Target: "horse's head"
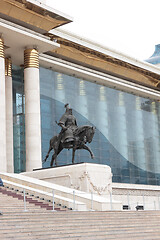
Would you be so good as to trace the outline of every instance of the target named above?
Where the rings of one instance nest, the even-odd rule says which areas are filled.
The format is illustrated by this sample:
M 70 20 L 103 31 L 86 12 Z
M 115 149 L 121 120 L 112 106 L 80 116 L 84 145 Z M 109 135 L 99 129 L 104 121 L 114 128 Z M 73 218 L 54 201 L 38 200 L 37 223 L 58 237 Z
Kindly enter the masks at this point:
M 86 128 L 86 138 L 88 143 L 91 143 L 95 132 L 96 127 L 95 129 L 95 127 L 91 127 L 89 126 L 87 130 Z

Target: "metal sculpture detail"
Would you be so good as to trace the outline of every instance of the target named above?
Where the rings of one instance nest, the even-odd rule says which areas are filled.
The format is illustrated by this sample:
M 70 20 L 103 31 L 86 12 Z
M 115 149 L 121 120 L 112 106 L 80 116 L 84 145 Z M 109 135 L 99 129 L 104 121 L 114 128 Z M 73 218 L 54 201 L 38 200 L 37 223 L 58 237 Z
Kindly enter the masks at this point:
M 54 160 L 57 167 L 57 162 L 56 160 L 57 156 L 64 148 L 69 149 L 73 149 L 72 156 L 72 163 L 74 164 L 75 151 L 78 149 L 83 149 L 88 150 L 93 160 L 94 156 L 91 150 L 86 144 L 86 142 L 91 143 L 92 140 L 95 132 L 95 127 L 90 126 L 86 125 L 78 127 L 76 119 L 72 112 L 72 108 L 69 108 L 69 103 L 65 105 L 66 110 L 64 114 L 62 116 L 58 124 L 61 128 L 61 132 L 57 135 L 50 139 L 50 143 L 49 150 L 43 162 L 47 162 L 46 161 L 49 156 L 51 150 L 55 150 L 51 160 L 50 166 L 53 166 Z

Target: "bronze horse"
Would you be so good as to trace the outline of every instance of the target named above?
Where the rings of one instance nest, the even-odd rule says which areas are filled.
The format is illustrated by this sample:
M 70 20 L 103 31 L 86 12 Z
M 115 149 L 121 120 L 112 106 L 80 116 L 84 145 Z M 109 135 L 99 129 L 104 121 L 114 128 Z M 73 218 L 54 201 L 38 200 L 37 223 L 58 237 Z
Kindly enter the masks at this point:
M 54 153 L 51 160 L 50 166 L 53 166 L 54 160 L 57 167 L 57 163 L 56 159 L 58 155 L 64 148 L 67 149 L 73 149 L 72 156 L 72 164 L 74 164 L 75 151 L 78 149 L 83 149 L 88 150 L 93 160 L 94 156 L 91 150 L 86 144 L 87 142 L 90 143 L 91 143 L 93 137 L 95 132 L 95 127 L 90 127 L 92 126 L 84 125 L 86 126 L 79 127 L 75 130 L 74 135 L 74 140 L 69 142 L 63 142 L 63 144 L 61 140 L 63 132 L 63 131 L 58 135 L 57 135 L 50 139 L 50 143 L 49 150 L 43 162 L 46 162 L 47 159 L 51 150 L 54 150 Z

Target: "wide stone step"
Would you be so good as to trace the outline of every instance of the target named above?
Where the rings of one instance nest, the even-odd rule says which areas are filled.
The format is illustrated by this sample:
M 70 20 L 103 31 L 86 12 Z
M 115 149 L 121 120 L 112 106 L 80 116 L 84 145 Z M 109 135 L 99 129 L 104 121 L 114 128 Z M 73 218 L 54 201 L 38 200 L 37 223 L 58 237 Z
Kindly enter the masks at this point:
M 17 240 L 48 240 L 52 239 L 61 240 L 65 239 L 78 240 L 106 240 L 114 239 L 127 240 L 131 239 L 140 240 L 153 240 L 160 239 L 160 228 L 158 227 L 160 224 L 160 211 L 119 211 L 97 212 L 93 211 L 85 212 L 69 211 L 59 212 L 61 211 L 54 212 L 45 209 L 48 205 L 52 208 L 52 204 L 45 203 L 45 202 L 28 197 L 28 201 L 26 204 L 28 212 L 24 212 L 24 204 L 23 199 L 18 199 L 16 194 L 9 193 L 9 196 L 3 193 L 0 193 L 0 211 L 3 211 L 3 215 L 0 218 L 0 240 L 10 240 L 8 239 Z
M 66 226 L 56 225 L 54 223 L 50 223 L 42 222 L 40 224 L 31 222 L 32 223 L 28 222 L 28 224 L 22 224 L 16 223 L 7 225 L 7 224 L 2 225 L 0 229 L 1 234 L 2 232 L 15 231 L 14 227 L 17 226 L 16 231 L 19 229 L 28 229 L 32 230 L 33 228 L 36 229 L 43 228 L 47 229 L 52 228 L 54 227 L 54 231 L 61 229 L 61 231 L 68 231 L 68 229 L 77 229 L 77 227 L 81 229 L 83 228 L 84 230 L 89 228 L 90 229 L 100 229 L 117 230 L 115 231 L 124 230 L 130 231 L 139 230 L 143 230 L 144 232 L 150 230 L 156 230 L 157 232 L 157 226 L 154 226 L 153 224 L 150 226 L 146 226 L 144 225 L 140 226 L 132 225 L 128 226 L 120 225 L 118 226 L 114 224 L 112 225 L 103 224 L 105 225 L 100 224 L 96 224 L 95 226 L 95 223 L 91 225 L 92 224 L 87 224 L 83 225 L 82 223 L 80 224 L 73 224 L 75 225 L 67 224 Z
M 36 232 L 40 232 L 43 230 L 42 229 L 46 231 L 52 232 L 53 229 L 54 232 L 59 232 L 60 229 L 62 233 L 67 233 L 68 231 L 77 232 L 77 229 L 83 230 L 83 232 L 87 231 L 104 231 L 118 233 L 121 231 L 127 231 L 127 233 L 129 233 L 137 231 L 145 233 L 146 232 L 151 231 L 149 232 L 157 231 L 157 226 L 153 226 L 153 225 L 143 228 L 139 226 L 133 226 L 135 225 L 129 226 L 125 226 L 107 225 L 107 224 L 103 226 L 102 224 L 92 224 L 94 225 L 88 224 L 84 224 L 86 225 L 79 224 L 72 226 L 73 225 L 60 226 L 56 226 L 52 223 L 48 223 L 48 224 L 44 222 L 44 223 L 34 225 L 29 223 L 25 225 L 19 225 L 15 224 L 11 225 L 6 225 L 0 228 L 0 234 L 3 233 L 7 233 L 23 232 L 27 231 Z M 16 229 L 15 231 L 15 227 L 16 225 Z
M 79 237 L 80 240 L 83 236 L 85 240 L 86 239 L 94 239 L 93 236 L 95 236 L 95 239 L 104 239 L 106 238 L 103 237 L 108 237 L 105 239 L 114 238 L 113 237 L 116 239 L 120 239 L 120 238 L 124 239 L 124 237 L 130 239 L 130 237 L 134 237 L 138 239 L 137 237 L 141 237 L 141 239 L 147 239 L 146 236 L 150 235 L 151 239 L 155 239 L 154 237 L 160 236 L 160 231 L 156 229 L 158 228 L 157 227 L 149 226 L 147 229 L 139 226 L 136 229 L 134 226 L 131 228 L 119 226 L 119 229 L 115 226 L 110 226 L 106 224 L 107 225 L 103 227 L 102 223 L 101 226 L 96 226 L 98 225 L 95 221 L 95 224 L 91 226 L 86 224 L 82 226 L 78 224 L 73 226 L 72 225 L 68 226 L 67 225 L 68 229 L 65 227 L 60 225 L 60 226 L 55 227 L 54 221 L 49 227 L 44 222 L 42 226 L 35 228 L 37 229 L 30 229 L 28 225 L 24 226 L 22 223 L 22 228 L 20 231 L 19 226 L 20 225 L 15 224 L 14 227 L 16 228 L 12 233 L 11 230 L 7 231 L 4 234 L 4 229 L 3 231 L 4 235 L 0 230 L 0 235 L 2 240 L 4 236 L 5 237 L 10 238 L 18 240 L 19 239 L 37 239 L 51 239 L 59 239 L 74 238 Z M 16 238 L 13 237 L 16 236 Z M 29 220 L 28 223 L 30 222 Z
M 44 214 L 42 215 L 43 212 L 39 211 L 37 211 L 37 216 L 35 212 L 33 211 L 28 211 L 28 216 L 26 212 L 24 216 L 23 210 L 22 212 L 18 211 L 19 215 L 11 215 L 14 214 L 13 211 L 9 213 L 3 213 L 4 220 L 3 220 L 4 222 L 6 218 L 7 222 L 9 219 L 19 221 L 23 218 L 24 220 L 30 218 L 30 220 L 34 220 L 33 221 L 37 219 L 40 221 L 41 220 L 40 216 L 42 216 L 43 221 L 48 220 L 53 220 L 53 221 L 58 223 L 59 225 L 60 221 L 62 223 L 66 223 L 66 222 L 69 218 L 70 222 L 76 223 L 74 222 L 76 222 L 80 223 L 81 221 L 84 222 L 92 222 L 97 221 L 98 215 L 97 218 L 93 216 L 93 219 L 87 218 L 84 217 L 84 219 L 81 217 L 78 218 L 78 217 L 74 219 L 73 217 L 71 218 L 66 217 L 62 218 L 57 218 L 53 216 L 53 218 L 50 214 L 48 217 Z M 155 222 L 159 223 L 160 222 L 159 218 L 157 219 L 153 219 L 152 217 L 152 221 L 148 219 L 149 220 L 143 219 L 123 219 L 120 220 L 115 218 L 116 219 L 112 219 L 106 218 L 108 219 L 99 218 L 98 220 L 102 223 L 110 223 L 115 222 L 116 224 L 120 224 L 122 223 L 127 224 L 131 223 L 138 224 L 151 224 Z M 29 215 L 30 213 L 33 214 L 35 215 L 33 216 Z M 53 214 L 55 214 L 54 212 Z
M 107 215 L 96 213 L 97 212 L 90 213 L 89 211 L 87 215 L 87 213 L 77 212 L 76 214 L 73 212 L 70 213 L 66 212 L 64 218 L 64 213 L 60 214 L 60 213 L 57 214 L 56 212 L 52 213 L 53 212 L 46 212 L 48 213 L 43 212 L 43 219 L 45 218 L 49 219 L 50 218 L 55 220 L 53 221 L 66 221 L 67 218 L 69 218 L 71 222 L 73 220 L 74 222 L 77 221 L 83 220 L 83 222 L 85 218 L 85 221 L 92 221 L 97 220 L 97 218 L 102 221 L 107 221 L 111 222 L 112 220 L 118 222 L 123 221 L 128 222 L 128 218 L 130 223 L 132 220 L 133 222 L 137 223 L 136 222 L 140 222 L 143 224 L 144 216 L 137 215 L 132 215 L 132 213 L 131 212 L 129 216 L 128 214 L 127 216 L 122 213 L 121 212 L 121 216 L 116 216 L 114 212 L 113 215 L 115 216 L 108 215 L 107 211 L 106 214 Z M 33 217 L 40 216 L 37 214 L 41 214 L 41 211 L 33 216 L 32 213 L 28 211 L 27 213 L 23 213 L 23 210 L 20 216 L 18 213 L 15 213 L 15 215 L 13 210 L 12 212 L 16 219 L 17 219 L 23 215 L 24 218 Z M 152 217 L 152 221 L 160 221 L 160 213 L 158 216 L 154 215 L 153 216 L 149 215 L 150 216 L 145 216 L 145 223 L 149 222 L 150 224 Z M 10 215 L 4 212 L 4 216 L 7 217 L 7 216 L 10 217 Z
M 114 224 L 122 226 L 122 224 L 125 224 L 137 226 L 144 226 L 142 225 L 149 226 L 153 226 L 156 222 L 158 225 L 159 221 L 159 217 L 158 216 L 158 220 L 154 217 L 153 217 L 151 222 L 151 218 L 147 218 L 149 219 L 142 222 L 143 218 L 138 218 L 135 222 L 135 217 L 133 220 L 131 215 L 129 219 L 122 218 L 121 220 L 120 220 L 116 218 L 111 219 L 111 218 L 104 219 L 99 215 L 95 215 L 93 212 L 93 216 L 94 217 L 90 218 L 83 214 L 75 215 L 70 214 L 70 216 L 67 214 L 60 215 L 56 213 L 46 214 L 39 211 L 39 212 L 34 213 L 34 212 L 29 213 L 28 211 L 27 213 L 15 214 L 14 212 L 11 214 L 5 214 L 0 218 L 3 219 L 3 223 L 5 224 L 5 221 L 9 226 L 10 222 L 22 223 L 22 218 L 23 220 L 23 224 L 30 222 L 30 223 L 34 222 L 38 222 L 39 224 L 43 223 L 54 222 L 54 226 L 58 225 L 58 226 L 62 227 L 64 225 L 62 224 L 68 225 L 68 224 L 72 225 L 81 224 L 85 224 L 89 223 L 93 224 L 98 220 L 99 223 L 109 225 L 107 226 L 112 225 Z M 69 218 L 69 222 L 65 222 L 68 221 Z
M 146 239 L 146 236 L 147 238 L 149 233 L 150 235 L 150 237 L 153 236 L 149 239 L 154 239 L 154 237 L 158 237 L 160 233 L 160 229 L 159 231 L 140 231 L 136 232 L 132 231 L 133 232 L 121 231 L 111 231 L 105 230 L 107 231 L 102 231 L 101 229 L 90 231 L 90 229 L 87 230 L 89 231 L 85 231 L 80 229 L 76 229 L 76 232 L 71 231 L 73 230 L 68 230 L 68 232 L 64 232 L 60 230 L 57 232 L 53 230 L 53 231 L 46 232 L 45 229 L 45 228 L 40 231 L 23 231 L 5 234 L 1 234 L 2 239 L 4 238 L 2 237 L 12 238 L 17 240 L 20 239 L 36 239 L 35 237 L 40 240 L 41 239 L 64 239 L 69 238 L 67 239 L 78 237 L 76 238 L 82 239 L 80 238 L 84 237 L 87 239 L 102 239 L 100 238 L 105 237 L 104 239 L 112 238 L 114 237 L 116 239 L 123 239 L 128 237 L 128 239 L 137 238 L 141 237 L 141 239 Z M 16 238 L 13 237 L 16 236 Z

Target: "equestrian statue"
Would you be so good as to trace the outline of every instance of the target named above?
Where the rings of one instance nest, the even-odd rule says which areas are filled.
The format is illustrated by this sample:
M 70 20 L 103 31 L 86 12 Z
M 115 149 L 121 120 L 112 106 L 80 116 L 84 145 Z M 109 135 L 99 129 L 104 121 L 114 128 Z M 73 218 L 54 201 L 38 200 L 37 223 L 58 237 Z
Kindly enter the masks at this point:
M 59 134 L 50 139 L 50 144 L 48 152 L 43 162 L 46 162 L 47 159 L 51 150 L 55 150 L 51 160 L 50 166 L 53 166 L 54 160 L 57 167 L 57 162 L 56 160 L 58 155 L 64 148 L 67 149 L 73 149 L 72 154 L 72 164 L 74 164 L 75 151 L 78 149 L 83 149 L 88 150 L 93 160 L 94 156 L 91 150 L 86 144 L 86 142 L 91 143 L 92 140 L 95 132 L 95 127 L 90 126 L 86 125 L 78 127 L 76 119 L 72 112 L 72 109 L 70 108 L 68 103 L 64 105 L 66 109 L 65 113 L 62 116 L 59 121 L 59 123 L 55 122 L 61 127 L 61 130 Z

